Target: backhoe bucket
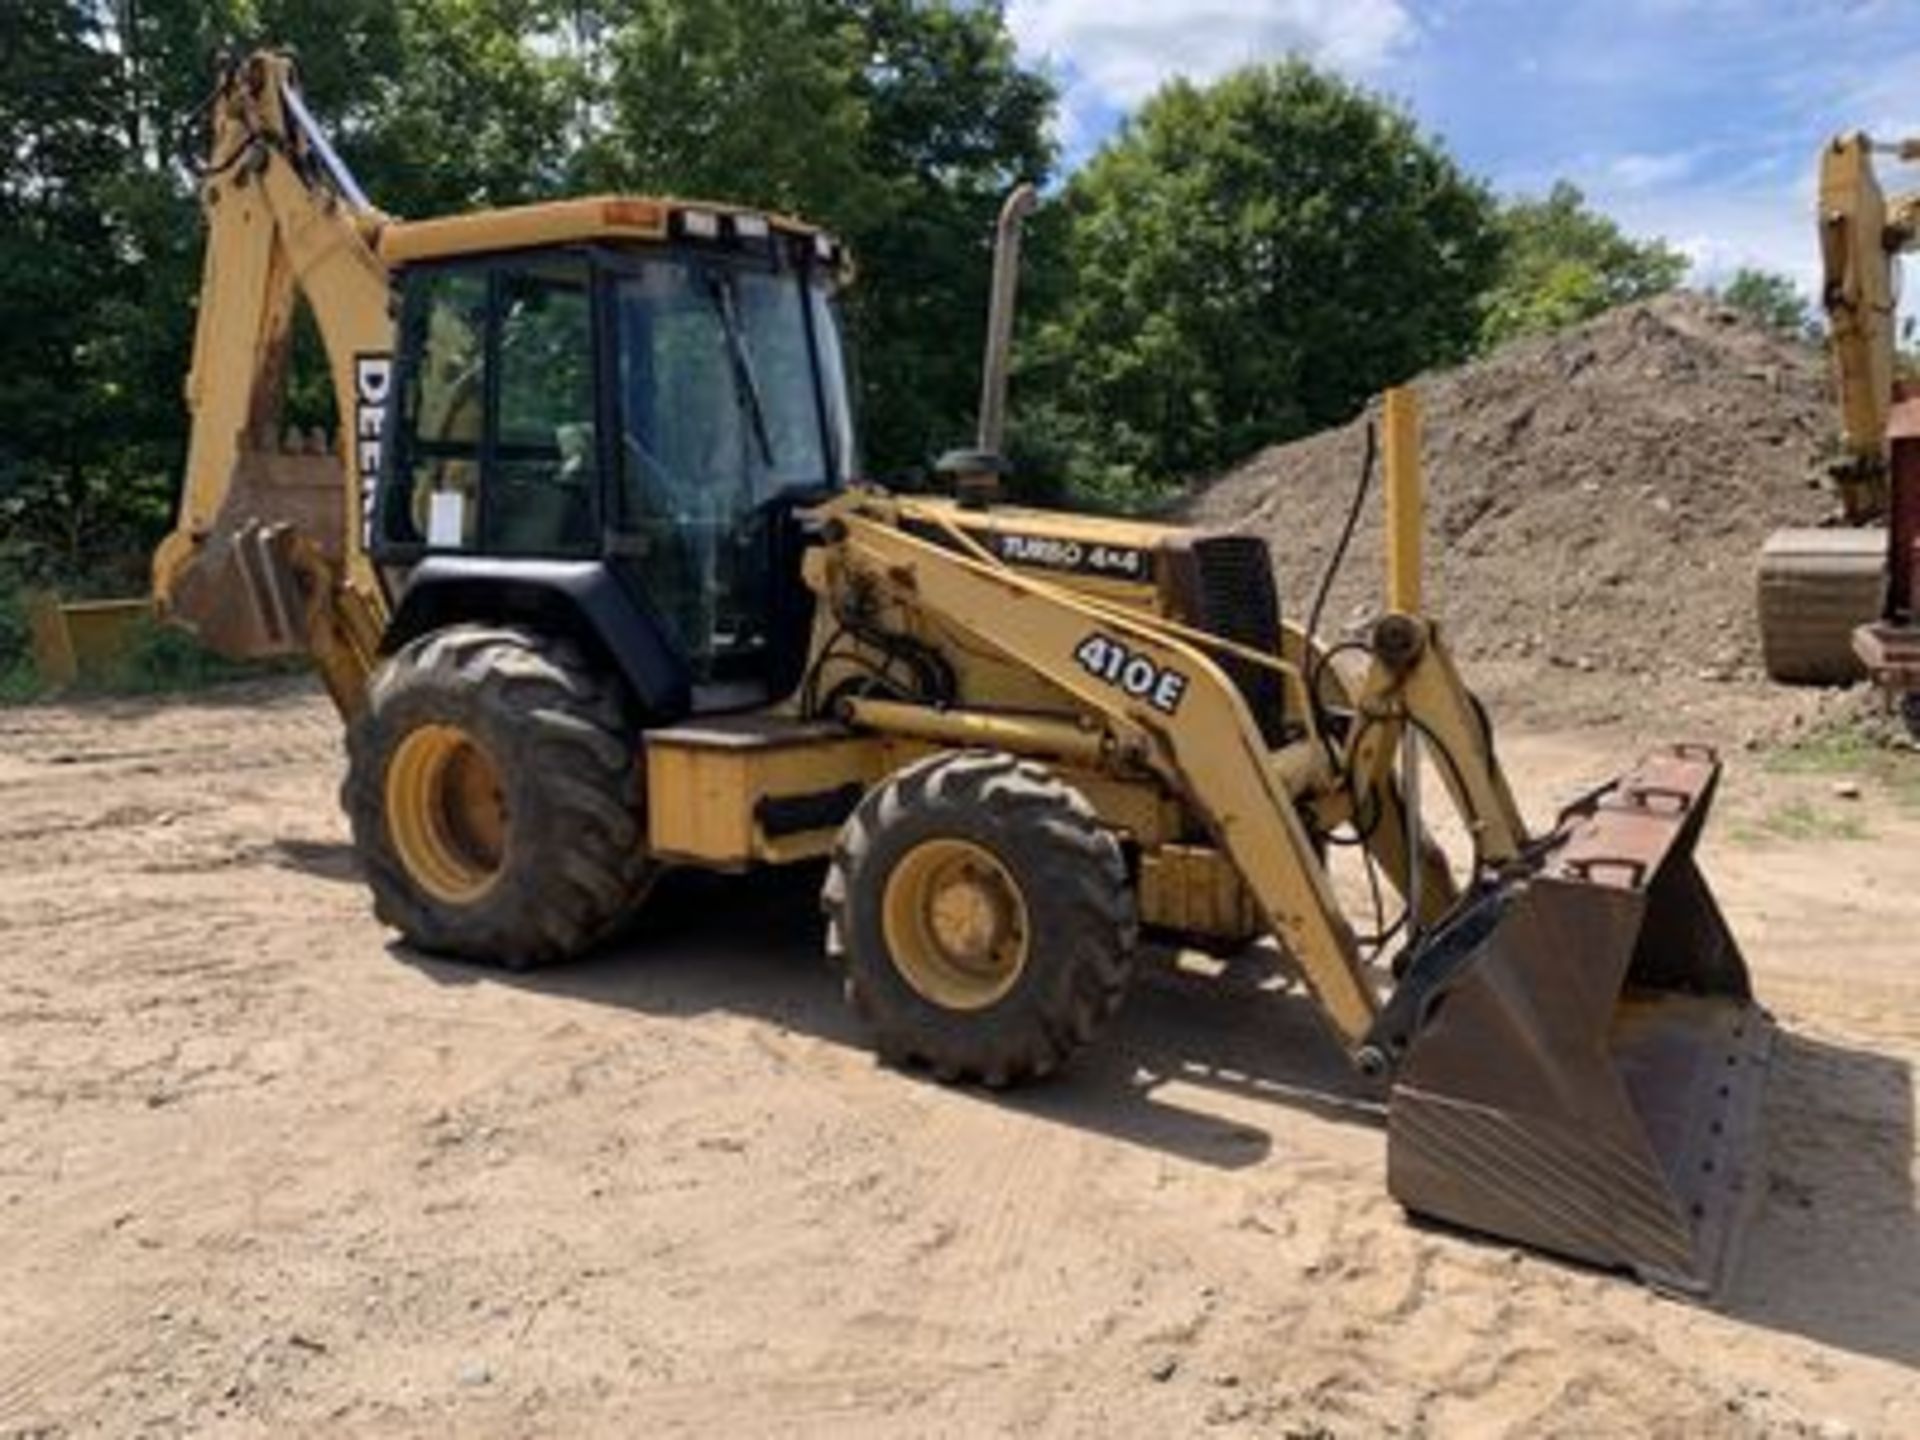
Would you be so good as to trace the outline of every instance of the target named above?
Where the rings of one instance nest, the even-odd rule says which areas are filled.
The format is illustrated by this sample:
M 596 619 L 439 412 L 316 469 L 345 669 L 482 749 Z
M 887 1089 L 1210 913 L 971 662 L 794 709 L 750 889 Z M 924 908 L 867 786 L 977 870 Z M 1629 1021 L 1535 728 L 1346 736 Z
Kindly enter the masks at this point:
M 1389 1111 L 1389 1190 L 1411 1211 L 1607 1267 L 1623 1268 L 1662 1288 L 1709 1295 L 1723 1277 L 1756 1173 L 1759 1110 L 1772 1036 L 1770 1019 L 1752 1001 L 1746 966 L 1695 862 L 1694 852 L 1720 772 L 1716 756 L 1699 746 L 1659 752 L 1566 815 L 1528 873 L 1491 888 L 1421 950 L 1379 1022 L 1379 1053 L 1398 1060 Z
M 156 592 L 163 597 L 163 618 L 190 630 L 210 649 L 230 660 L 245 661 L 303 654 L 307 649 L 307 598 L 301 586 L 299 556 L 303 544 L 336 565 L 341 557 L 344 516 L 341 463 L 316 437 L 309 450 L 243 451 L 223 506 L 207 530 L 192 535 L 177 531 L 162 545 Z

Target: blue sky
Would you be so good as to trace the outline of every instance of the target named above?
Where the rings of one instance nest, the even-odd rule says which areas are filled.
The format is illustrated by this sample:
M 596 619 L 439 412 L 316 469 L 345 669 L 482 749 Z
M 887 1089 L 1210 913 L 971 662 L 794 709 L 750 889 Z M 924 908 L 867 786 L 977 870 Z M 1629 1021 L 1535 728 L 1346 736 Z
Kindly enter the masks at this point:
M 1397 99 L 1464 164 L 1506 193 L 1543 191 L 1557 176 L 1570 179 L 1631 231 L 1665 237 L 1695 261 L 1695 280 L 1712 284 L 1746 263 L 1787 272 L 1810 290 L 1818 271 L 1813 228 L 1814 167 L 1822 140 L 1839 130 L 1866 129 L 1877 137 L 1920 136 L 1920 0 L 1257 0 L 1009 0 L 1008 18 L 1027 58 L 1047 62 L 1066 93 L 1060 135 L 1071 162 L 1085 156 L 1157 85 L 1175 73 L 1205 80 L 1251 60 L 1299 54 Z M 1920 188 L 1920 168 L 1889 179 Z

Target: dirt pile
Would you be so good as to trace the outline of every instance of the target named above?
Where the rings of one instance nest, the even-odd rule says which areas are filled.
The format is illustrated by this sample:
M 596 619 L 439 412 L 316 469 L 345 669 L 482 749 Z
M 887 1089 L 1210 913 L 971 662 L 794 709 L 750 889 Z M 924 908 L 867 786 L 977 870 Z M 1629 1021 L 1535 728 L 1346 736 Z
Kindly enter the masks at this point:
M 1771 334 L 1705 297 L 1682 293 L 1617 310 L 1568 332 L 1514 344 L 1475 364 L 1422 380 L 1429 507 L 1428 595 L 1460 652 L 1473 661 L 1562 667 L 1572 696 L 1619 694 L 1623 676 L 1661 687 L 1677 679 L 1704 685 L 1758 684 L 1760 658 L 1753 597 L 1754 567 L 1765 534 L 1782 525 L 1816 523 L 1833 507 L 1819 480 L 1834 421 L 1824 360 L 1816 348 Z M 1257 531 L 1272 542 L 1284 600 L 1303 619 L 1351 501 L 1363 454 L 1365 420 L 1261 454 L 1194 497 L 1189 513 L 1197 522 Z M 1336 633 L 1370 614 L 1380 589 L 1380 488 L 1377 484 L 1322 624 Z

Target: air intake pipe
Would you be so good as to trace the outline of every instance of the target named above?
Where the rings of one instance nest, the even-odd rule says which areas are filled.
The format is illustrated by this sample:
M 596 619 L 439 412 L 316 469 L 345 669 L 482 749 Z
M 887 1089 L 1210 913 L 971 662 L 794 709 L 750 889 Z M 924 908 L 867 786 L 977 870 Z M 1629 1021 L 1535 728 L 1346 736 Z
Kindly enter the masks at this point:
M 1000 478 L 1008 467 L 1003 453 L 1008 383 L 1024 221 L 1038 205 L 1038 192 L 1032 184 L 1023 182 L 1010 193 L 1002 207 L 996 232 L 990 306 L 985 345 L 975 448 L 946 453 L 937 464 L 937 471 L 952 478 L 956 495 L 968 506 L 984 507 L 998 497 Z

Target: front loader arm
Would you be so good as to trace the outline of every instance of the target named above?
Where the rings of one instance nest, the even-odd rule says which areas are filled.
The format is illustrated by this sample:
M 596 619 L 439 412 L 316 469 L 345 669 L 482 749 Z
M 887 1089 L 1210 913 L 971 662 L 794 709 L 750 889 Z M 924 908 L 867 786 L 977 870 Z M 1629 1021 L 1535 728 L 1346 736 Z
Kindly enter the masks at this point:
M 1388 612 L 1373 628 L 1370 669 L 1355 686 L 1333 676 L 1348 712 L 1337 739 L 1325 731 L 1316 704 L 1298 738 L 1270 750 L 1247 701 L 1214 657 L 1229 651 L 1286 672 L 1291 693 L 1301 697 L 1330 678 L 1311 661 L 1316 640 L 1302 634 L 1293 649 L 1313 678 L 1282 656 L 1262 657 L 1159 616 L 1064 588 L 1009 566 L 949 528 L 947 546 L 922 537 L 930 518 L 896 502 L 849 496 L 823 516 L 837 581 L 848 597 L 868 588 L 905 614 L 997 654 L 1067 696 L 1084 716 L 1100 718 L 1116 752 L 1142 762 L 1184 801 L 1232 864 L 1270 931 L 1294 958 L 1320 1007 L 1358 1061 L 1369 1068 L 1392 1062 L 1378 1045 L 1382 997 L 1333 890 L 1316 839 L 1345 823 L 1363 840 L 1411 911 L 1407 953 L 1414 956 L 1464 902 L 1460 888 L 1419 816 L 1417 774 L 1406 760 L 1416 751 L 1437 756 L 1443 782 L 1473 844 L 1470 886 L 1524 868 L 1533 844 L 1493 751 L 1490 731 L 1432 622 L 1419 616 L 1422 514 L 1416 411 L 1410 394 L 1395 391 L 1387 404 Z
M 1305 731 L 1270 750 L 1241 693 L 1213 658 L 1225 642 L 1019 572 L 903 504 L 856 493 L 826 505 L 809 577 L 843 624 L 899 629 L 918 643 L 993 652 L 1058 696 L 1043 719 L 923 704 L 848 702 L 855 724 L 965 746 L 971 720 L 988 744 L 1139 780 L 1145 768 L 1209 831 L 1361 1072 L 1387 1080 L 1388 1187 L 1409 1210 L 1602 1264 L 1626 1266 L 1660 1286 L 1710 1291 L 1723 1271 L 1748 1171 L 1771 1028 L 1753 1002 L 1744 961 L 1693 858 L 1720 767 L 1704 747 L 1674 746 L 1566 808 L 1548 834 L 1529 836 L 1494 755 L 1491 731 L 1419 603 L 1418 433 L 1388 425 L 1388 604 L 1371 633 L 1366 677 L 1336 677 L 1338 713 L 1299 715 Z M 1415 923 L 1389 977 L 1372 971 L 1338 906 L 1314 838 L 1349 823 L 1397 880 Z M 1474 844 L 1464 888 L 1434 859 L 1419 813 L 1418 756 L 1433 755 Z M 1323 680 L 1303 636 L 1290 669 Z M 1409 421 L 1405 395 L 1387 407 Z
M 1090 712 L 1147 738 L 1145 762 L 1190 803 L 1232 861 L 1272 932 L 1295 959 L 1321 1008 L 1349 1047 L 1361 1043 L 1379 1010 L 1379 999 L 1360 959 L 1359 947 L 1254 719 L 1226 674 L 1200 649 L 1152 622 L 1087 604 L 1080 597 L 1004 566 L 943 549 L 858 510 L 842 513 L 838 554 L 851 579 L 865 580 L 908 611 L 924 614 L 1051 682 Z
M 214 103 L 212 160 L 202 188 L 208 235 L 187 399 L 192 417 L 187 470 L 174 528 L 154 555 L 153 592 L 158 612 L 234 659 L 305 653 L 315 662 L 342 713 L 357 712 L 385 620 L 385 602 L 365 548 L 365 525 L 390 387 L 393 324 L 389 275 L 373 244 L 384 218 L 369 207 L 306 119 L 287 57 L 262 53 L 225 74 Z M 281 416 L 295 307 L 304 297 L 320 332 L 341 417 L 338 443 L 282 442 Z

